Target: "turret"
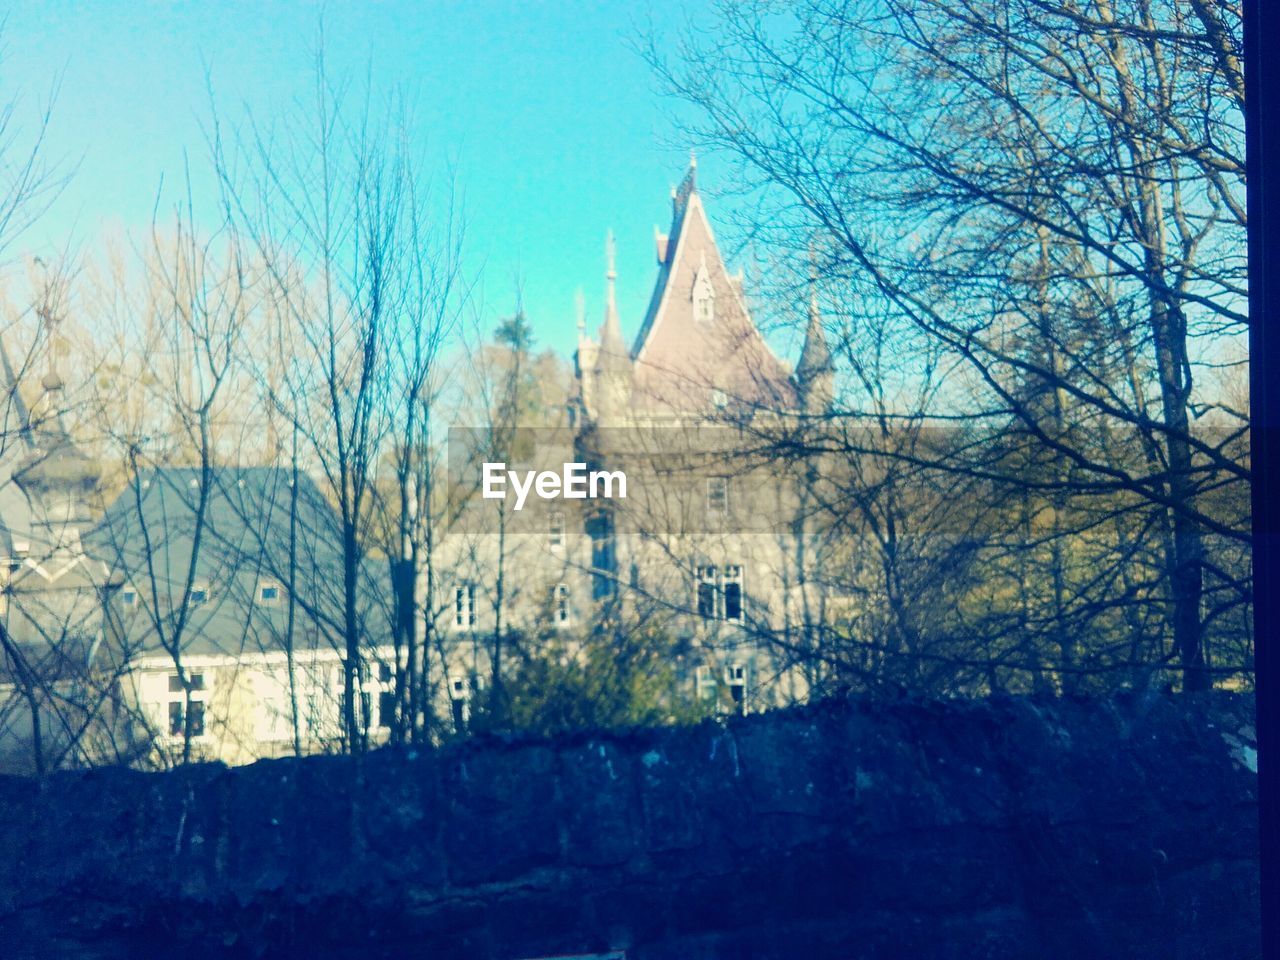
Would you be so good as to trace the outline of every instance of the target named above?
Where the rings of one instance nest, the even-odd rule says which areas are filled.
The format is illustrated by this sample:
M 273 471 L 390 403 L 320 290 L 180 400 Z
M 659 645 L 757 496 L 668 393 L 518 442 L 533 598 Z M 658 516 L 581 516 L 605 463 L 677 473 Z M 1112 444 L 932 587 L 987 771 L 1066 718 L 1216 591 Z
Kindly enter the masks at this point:
M 623 340 L 616 302 L 616 274 L 614 238 L 611 231 L 607 238 L 606 315 L 601 330 L 594 371 L 595 420 L 602 425 L 615 425 L 627 417 L 631 406 L 634 372 L 629 350 Z
M 80 529 L 90 522 L 89 499 L 101 479 L 98 464 L 86 456 L 71 438 L 62 418 L 64 382 L 52 364 L 49 371 L 42 379 L 42 394 L 31 411 L 27 434 L 29 445 L 26 455 L 15 470 L 14 479 L 26 495 L 32 507 L 31 533 L 42 541 L 45 549 L 56 553 L 79 550 Z
M 796 373 L 802 407 L 805 413 L 816 415 L 828 412 L 831 408 L 834 391 L 834 366 L 823 328 L 817 297 L 816 272 L 811 270 L 810 283 L 809 313 L 805 339 Z

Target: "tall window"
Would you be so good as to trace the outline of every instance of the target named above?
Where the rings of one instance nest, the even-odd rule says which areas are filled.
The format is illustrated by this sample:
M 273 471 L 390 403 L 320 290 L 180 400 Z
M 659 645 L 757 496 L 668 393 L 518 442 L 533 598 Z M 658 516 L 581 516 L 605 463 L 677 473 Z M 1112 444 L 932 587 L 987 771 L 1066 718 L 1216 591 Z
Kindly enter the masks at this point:
M 359 707 L 356 719 L 359 730 L 368 731 L 371 725 L 373 704 L 371 691 L 363 690 L 359 692 Z M 338 715 L 340 719 L 339 723 L 345 724 L 347 700 L 345 688 L 339 691 L 338 700 Z
M 455 587 L 454 618 L 454 630 L 469 630 L 473 628 L 476 622 L 475 605 L 475 584 L 463 584 Z
M 395 691 L 383 689 L 379 692 L 378 727 L 383 728 L 390 728 L 394 722 L 397 704 Z
M 747 682 L 746 666 L 740 662 L 733 662 L 726 667 L 725 677 L 734 705 L 735 711 L 744 715 L 746 711 L 746 699 L 745 694 Z
M 613 523 L 612 515 L 608 511 L 599 510 L 587 522 L 587 532 L 591 539 L 592 551 L 591 565 L 593 573 L 592 584 L 593 599 L 599 600 L 613 595 L 616 575 L 616 558 L 614 550 Z
M 720 567 L 713 565 L 705 565 L 697 567 L 695 583 L 697 614 L 704 619 L 721 619 L 731 622 L 742 622 L 744 618 L 743 566 L 730 564 Z
M 187 696 L 180 678 L 176 673 L 168 676 L 168 726 L 169 736 L 182 737 L 187 734 Z M 193 737 L 203 736 L 205 730 L 205 707 L 204 698 L 206 689 L 204 674 L 192 673 L 187 675 L 191 687 L 190 718 L 190 732 Z
M 557 627 L 564 627 L 570 625 L 572 621 L 572 611 L 568 586 L 564 584 L 558 584 L 553 587 L 552 598 L 553 620 Z
M 705 619 L 715 619 L 717 606 L 716 573 L 716 566 L 700 566 L 697 573 L 696 592 L 697 614 Z
M 706 501 L 708 513 L 714 515 L 723 515 L 727 513 L 729 493 L 728 484 L 728 478 L 723 476 L 713 476 L 706 479 Z
M 722 570 L 723 617 L 726 621 L 741 622 L 743 613 L 742 592 L 742 567 L 737 565 L 726 565 Z
M 449 691 L 452 709 L 452 717 L 456 733 L 464 732 L 469 716 L 470 687 L 465 677 L 458 675 L 450 676 L 449 685 Z
M 553 549 L 559 549 L 563 547 L 565 534 L 565 516 L 563 511 L 556 510 L 551 512 L 549 516 L 549 546 Z
M 378 662 L 376 671 L 378 702 L 378 721 L 377 726 L 384 729 L 393 727 L 397 709 L 397 700 L 394 684 L 395 671 L 392 664 L 388 662 Z
M 716 691 L 716 682 L 710 667 L 704 664 L 696 667 L 694 676 L 695 694 L 701 700 L 714 699 Z

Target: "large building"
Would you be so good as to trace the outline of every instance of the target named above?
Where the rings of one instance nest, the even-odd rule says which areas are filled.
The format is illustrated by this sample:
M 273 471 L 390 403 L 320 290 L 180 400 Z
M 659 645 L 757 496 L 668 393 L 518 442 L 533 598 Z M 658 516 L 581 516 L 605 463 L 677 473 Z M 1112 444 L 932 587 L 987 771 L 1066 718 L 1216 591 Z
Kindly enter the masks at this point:
M 777 357 L 753 321 L 740 276 L 729 273 L 696 185 L 696 166 L 693 162 L 672 198 L 672 226 L 656 236 L 657 280 L 634 343 L 626 345 L 616 301 L 612 238 L 607 256 L 605 317 L 595 340 L 580 326 L 567 430 L 534 431 L 508 468 L 557 470 L 568 461 L 627 476 L 626 499 L 531 500 L 517 513 L 509 502 L 473 498 L 468 504 L 470 523 L 455 524 L 443 536 L 442 568 L 453 572 L 452 602 L 444 604 L 436 628 L 454 638 L 448 671 L 455 693 L 488 672 L 486 638 L 499 624 L 530 633 L 590 629 L 608 618 L 624 625 L 659 622 L 683 650 L 681 682 L 732 709 L 750 709 L 803 699 L 808 691 L 804 652 L 815 624 L 825 619 L 829 600 L 806 571 L 820 562 L 823 542 L 806 523 L 804 477 L 752 441 L 826 409 L 832 390 L 832 361 L 814 308 L 795 373 Z M 457 472 L 477 470 L 479 458 L 450 452 Z M 455 433 L 450 443 L 466 445 L 467 438 Z
M 794 467 L 776 448 L 777 440 L 822 415 L 831 402 L 832 367 L 815 304 L 795 372 L 773 352 L 753 320 L 740 276 L 730 272 L 718 246 L 691 166 L 672 196 L 671 228 L 656 235 L 657 279 L 635 341 L 626 345 L 616 301 L 612 238 L 607 255 L 605 316 L 594 339 L 581 322 L 564 428 L 520 427 L 495 454 L 492 434 L 451 431 L 449 490 L 466 492 L 482 459 L 501 456 L 509 469 L 556 469 L 576 463 L 625 480 L 628 489 L 590 499 L 533 499 L 519 511 L 507 500 L 462 495 L 458 510 L 435 511 L 430 571 L 417 586 L 407 627 L 405 597 L 392 590 L 396 564 L 372 552 L 359 569 L 354 621 L 347 617 L 340 528 L 333 506 L 307 475 L 279 467 L 152 467 L 138 470 L 104 511 L 93 508 L 100 475 L 60 421 L 62 380 L 51 370 L 30 410 L 4 355 L 5 428 L 0 435 L 0 546 L 4 552 L 3 673 L 0 677 L 0 751 L 53 764 L 120 760 L 158 765 L 197 757 L 235 763 L 285 753 L 343 749 L 348 634 L 358 643 L 356 722 L 374 743 L 404 717 L 406 671 L 430 678 L 427 707 L 447 728 L 465 729 L 502 645 L 554 642 L 569 657 L 588 640 L 631 630 L 662 638 L 679 662 L 672 693 L 710 710 L 753 710 L 804 699 L 814 679 L 813 648 L 838 601 L 817 573 L 832 564 L 833 540 L 816 529 L 812 461 Z M 423 661 L 411 667 L 403 636 L 410 628 Z

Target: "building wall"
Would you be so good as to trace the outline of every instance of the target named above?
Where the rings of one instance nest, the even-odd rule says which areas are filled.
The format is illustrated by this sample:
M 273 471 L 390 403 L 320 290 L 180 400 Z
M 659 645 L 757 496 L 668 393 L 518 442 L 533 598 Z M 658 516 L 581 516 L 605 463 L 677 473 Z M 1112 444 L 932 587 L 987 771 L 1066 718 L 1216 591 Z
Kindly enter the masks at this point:
M 240 764 L 268 757 L 291 755 L 294 750 L 294 729 L 288 659 L 279 651 L 238 656 L 194 656 L 182 658 L 183 673 L 198 680 L 198 688 L 191 691 L 191 699 L 201 705 L 202 729 L 192 739 L 191 754 L 195 759 Z M 344 686 L 342 657 L 333 649 L 298 650 L 293 669 L 298 711 L 298 737 L 304 753 L 337 752 L 342 746 L 341 706 Z M 151 763 L 168 766 L 182 759 L 185 722 L 177 730 L 172 726 L 174 705 L 185 713 L 187 697 L 173 662 L 157 656 L 137 662 L 124 681 L 125 701 L 154 738 Z M 393 680 L 377 667 L 394 663 L 394 651 L 387 646 L 369 651 L 369 667 L 360 687 L 368 702 L 368 724 L 373 742 L 385 741 L 389 719 L 383 716 L 383 694 L 393 691 Z

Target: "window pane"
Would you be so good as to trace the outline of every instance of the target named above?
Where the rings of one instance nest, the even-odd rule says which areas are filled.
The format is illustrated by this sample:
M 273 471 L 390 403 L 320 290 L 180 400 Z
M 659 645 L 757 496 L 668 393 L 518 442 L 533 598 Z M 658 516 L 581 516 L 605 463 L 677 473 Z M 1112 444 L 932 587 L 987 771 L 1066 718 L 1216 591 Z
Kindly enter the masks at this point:
M 734 582 L 727 582 L 724 587 L 724 602 L 725 608 L 724 615 L 726 620 L 736 621 L 742 619 L 741 584 Z
M 593 572 L 592 593 L 593 599 L 599 600 L 614 595 L 614 575 L 616 571 L 616 559 L 614 551 L 613 530 L 613 521 L 611 513 L 601 510 L 587 521 L 587 532 L 591 539 L 591 564 Z
M 204 733 L 205 705 L 202 701 L 192 701 L 191 706 L 191 732 L 192 736 L 202 736 Z
M 738 565 L 726 565 L 723 570 L 724 619 L 732 621 L 738 621 L 742 619 L 742 567 Z
M 171 701 L 168 706 L 169 720 L 169 734 L 172 736 L 181 736 L 184 732 L 184 705 L 182 701 Z
M 713 619 L 715 615 L 715 585 L 705 582 L 698 583 L 697 604 L 698 615 L 707 619 Z
M 707 508 L 710 513 L 723 513 L 727 510 L 728 502 L 728 479 L 724 477 L 710 477 L 707 481 Z

